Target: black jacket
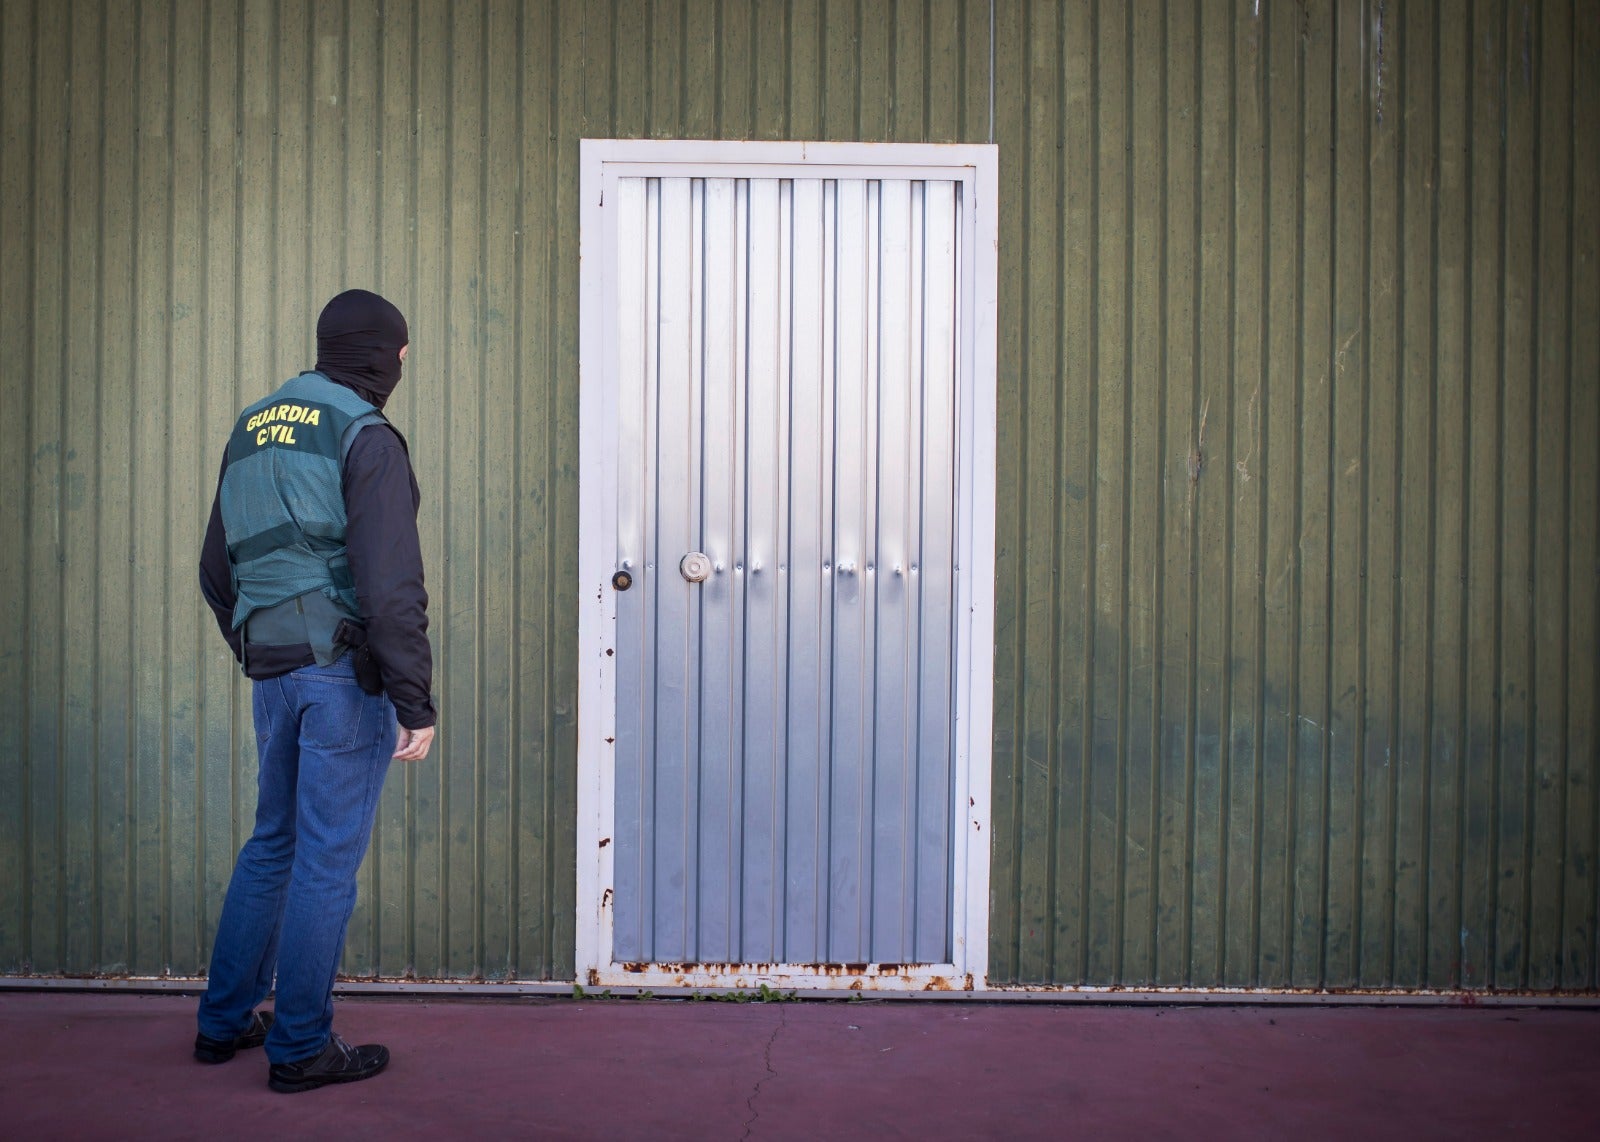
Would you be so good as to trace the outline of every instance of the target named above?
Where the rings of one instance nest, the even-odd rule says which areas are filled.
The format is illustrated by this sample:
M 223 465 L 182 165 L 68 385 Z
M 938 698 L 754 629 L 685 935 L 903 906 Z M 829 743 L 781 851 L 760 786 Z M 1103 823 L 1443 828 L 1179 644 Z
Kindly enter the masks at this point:
M 427 635 L 427 600 L 416 517 L 421 495 L 400 435 L 387 425 L 371 425 L 359 431 L 345 458 L 343 472 L 347 553 L 370 648 L 380 667 L 383 682 L 402 726 L 414 730 L 434 725 L 438 718 L 431 694 L 432 657 Z M 198 569 L 202 592 L 235 656 L 242 661 L 242 635 L 232 627 L 235 597 L 218 497 L 214 500 Z M 277 676 L 315 661 L 309 645 L 262 648 L 252 646 L 248 675 L 257 679 Z M 227 466 L 225 453 L 218 479 L 218 491 Z

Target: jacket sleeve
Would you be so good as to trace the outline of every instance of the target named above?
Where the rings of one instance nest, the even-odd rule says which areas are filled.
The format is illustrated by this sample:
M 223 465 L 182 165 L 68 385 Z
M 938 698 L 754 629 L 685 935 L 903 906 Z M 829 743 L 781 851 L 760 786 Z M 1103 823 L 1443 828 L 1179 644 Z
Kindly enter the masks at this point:
M 384 687 L 394 705 L 399 723 L 409 729 L 422 729 L 438 722 L 431 691 L 432 659 L 427 633 L 427 598 L 416 518 L 421 498 L 403 441 L 388 425 L 370 425 L 358 433 L 344 461 L 347 555 L 370 649 L 379 666 Z
M 222 634 L 227 641 L 236 659 L 242 662 L 242 634 L 233 628 L 233 614 L 236 598 L 220 508 L 220 495 L 222 480 L 227 467 L 226 453 L 224 453 L 210 515 L 202 547 L 199 569 L 200 584 L 203 596 L 213 612 Z

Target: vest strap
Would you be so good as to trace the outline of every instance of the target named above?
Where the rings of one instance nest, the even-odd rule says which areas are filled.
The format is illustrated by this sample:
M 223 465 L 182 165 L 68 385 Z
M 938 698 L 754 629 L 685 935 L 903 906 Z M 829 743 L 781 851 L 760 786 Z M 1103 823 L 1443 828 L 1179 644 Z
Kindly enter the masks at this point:
M 228 547 L 229 556 L 235 564 L 247 563 L 289 546 L 304 543 L 312 550 L 324 555 L 345 549 L 341 538 L 326 528 L 311 527 L 303 528 L 292 521 L 284 523 L 247 537 Z

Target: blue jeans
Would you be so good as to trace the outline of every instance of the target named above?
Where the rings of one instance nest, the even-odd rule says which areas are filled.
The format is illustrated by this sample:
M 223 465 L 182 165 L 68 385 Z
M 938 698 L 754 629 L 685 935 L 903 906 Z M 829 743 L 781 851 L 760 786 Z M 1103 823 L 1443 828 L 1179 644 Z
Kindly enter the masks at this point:
M 318 1054 L 330 1038 L 332 1019 L 332 990 L 357 892 L 356 875 L 367 848 L 379 798 L 398 733 L 393 707 L 386 695 L 370 696 L 358 687 L 350 654 L 327 667 L 311 666 L 253 684 L 253 708 L 259 755 L 258 800 L 254 832 L 239 854 L 223 907 L 197 1022 L 202 1035 L 229 1040 L 247 1028 L 253 1009 L 265 999 L 276 973 L 275 1021 L 264 1046 L 271 1063 L 295 1062 Z

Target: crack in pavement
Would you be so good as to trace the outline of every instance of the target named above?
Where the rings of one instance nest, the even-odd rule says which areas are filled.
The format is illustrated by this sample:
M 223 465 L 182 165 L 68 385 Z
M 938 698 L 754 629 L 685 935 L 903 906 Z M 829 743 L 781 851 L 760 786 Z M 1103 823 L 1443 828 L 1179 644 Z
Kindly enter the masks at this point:
M 768 1040 L 764 1052 L 764 1063 L 766 1076 L 758 1080 L 746 1102 L 750 1115 L 745 1124 L 744 1133 L 741 1137 L 741 1141 L 750 1138 L 753 1127 L 759 1116 L 754 1104 L 761 1091 L 763 1085 L 772 1077 L 776 1077 L 777 1072 L 772 1068 L 771 1062 L 772 1050 L 778 1036 L 787 1024 L 787 1013 L 781 1006 L 778 1012 L 780 1019 Z

